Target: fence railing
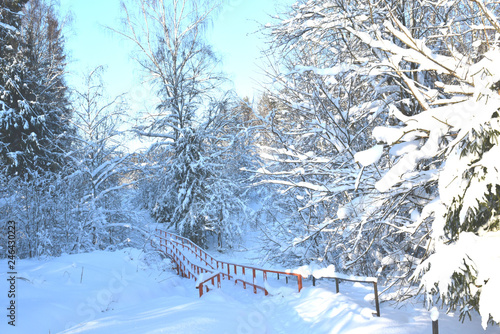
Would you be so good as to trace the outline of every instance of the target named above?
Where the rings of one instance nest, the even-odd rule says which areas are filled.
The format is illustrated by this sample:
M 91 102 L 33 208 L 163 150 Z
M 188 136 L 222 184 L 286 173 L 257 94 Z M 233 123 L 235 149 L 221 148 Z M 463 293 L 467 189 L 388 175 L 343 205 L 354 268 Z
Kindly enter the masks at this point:
M 206 287 L 206 291 L 208 292 L 209 290 L 208 286 L 205 285 L 210 281 L 212 286 L 215 286 L 215 279 L 217 279 L 217 288 L 221 288 L 221 276 L 225 275 L 219 272 L 217 272 L 213 274 L 208 278 L 203 281 L 198 283 L 198 286 L 200 298 L 203 294 L 203 288 Z
M 162 251 L 173 260 L 177 266 L 178 274 L 184 277 L 191 278 L 197 278 L 201 274 L 206 273 L 210 273 L 211 270 L 200 266 L 190 261 L 188 257 L 178 248 L 174 246 L 172 247 L 168 247 L 168 241 L 163 239 L 163 243 L 161 240 L 159 246 L 163 248 Z
M 166 237 L 157 235 L 159 239 L 159 246 L 163 252 L 173 260 L 177 267 L 178 273 L 179 274 L 184 277 L 197 280 L 197 284 L 196 287 L 199 291 L 201 298 L 205 287 L 208 292 L 208 287 L 207 283 L 210 282 L 213 287 L 221 288 L 221 282 L 223 279 L 232 280 L 236 283 L 243 282 L 241 279 L 237 279 L 232 275 L 216 271 L 212 268 L 206 268 L 194 263 L 184 252 L 188 252 L 195 256 L 198 260 L 204 260 L 198 251 L 194 251 L 188 247 L 196 244 L 185 243 L 183 248 L 182 242 L 177 241 L 170 239 L 168 234 L 172 234 L 167 232 Z M 247 284 L 253 287 L 254 291 L 263 290 L 267 296 L 268 292 L 265 288 L 254 283 L 244 282 L 244 287 L 245 289 Z M 211 276 L 202 281 L 198 280 L 200 276 L 206 273 L 211 274 Z M 210 266 L 207 261 L 202 261 L 206 264 Z M 215 286 L 215 281 L 217 278 L 217 286 Z M 178 236 L 177 240 L 182 237 Z
M 200 298 L 203 294 L 204 290 L 209 291 L 209 284 L 213 287 L 220 288 L 222 280 L 234 281 L 234 284 L 241 283 L 245 290 L 248 286 L 252 287 L 255 294 L 260 290 L 268 295 L 268 290 L 262 286 L 266 284 L 270 275 L 275 274 L 278 281 L 281 275 L 285 278 L 287 284 L 290 277 L 296 277 L 297 281 L 298 291 L 300 292 L 303 286 L 303 278 L 301 274 L 270 269 L 266 269 L 223 261 L 217 259 L 190 240 L 170 232 L 159 229 L 156 229 L 156 235 L 159 240 L 158 244 L 163 252 L 173 260 L 177 266 L 178 274 L 188 278 L 197 280 L 196 288 L 199 290 Z M 364 283 L 373 284 L 376 311 L 376 315 L 380 318 L 380 311 L 377 281 L 377 278 L 369 277 L 362 277 L 343 275 L 324 277 L 321 278 L 335 279 L 336 285 L 336 292 L 339 293 L 339 280 Z M 313 275 L 312 280 L 313 285 L 315 287 L 316 279 Z M 204 265 L 194 263 L 192 257 Z M 200 275 L 209 274 L 207 278 L 204 277 L 200 279 Z M 247 280 L 250 278 L 251 282 Z M 190 254 L 191 258 L 187 255 Z
M 353 282 L 365 283 L 369 284 L 373 284 L 376 313 L 379 318 L 380 316 L 379 296 L 378 293 L 378 281 L 376 277 L 361 277 L 353 276 L 339 275 L 337 276 L 330 276 L 328 277 L 324 276 L 321 278 L 331 279 L 335 279 L 336 287 L 336 293 L 339 293 L 339 281 L 341 280 Z M 312 282 L 314 287 L 316 283 L 316 278 L 313 275 Z
M 165 253 L 170 255 L 175 254 L 175 262 L 184 277 L 187 271 L 187 278 L 192 278 L 203 273 L 212 273 L 211 277 L 199 283 L 197 287 L 200 291 L 200 297 L 203 293 L 203 287 L 209 280 L 213 285 L 216 278 L 219 286 L 222 279 L 233 280 L 235 284 L 241 283 L 245 290 L 247 285 L 253 287 L 253 292 L 257 293 L 259 289 L 268 295 L 267 289 L 262 286 L 266 284 L 268 280 L 268 274 L 276 274 L 279 281 L 280 275 L 286 278 L 288 284 L 288 277 L 297 277 L 298 292 L 302 290 L 302 276 L 299 274 L 238 264 L 218 260 L 190 240 L 170 232 L 159 229 L 156 229 L 160 247 L 164 248 Z M 205 268 L 191 262 L 184 252 L 188 252 L 198 260 L 205 264 L 209 268 Z M 247 281 L 250 277 L 251 282 Z
M 300 274 L 270 269 L 266 269 L 234 263 L 218 260 L 199 246 L 190 240 L 173 233 L 159 229 L 155 229 L 159 240 L 159 245 L 164 253 L 174 260 L 178 273 L 184 277 L 190 278 L 198 280 L 201 275 L 207 273 L 211 275 L 198 282 L 196 287 L 200 292 L 200 298 L 204 290 L 209 291 L 208 285 L 210 281 L 212 287 L 220 288 L 222 280 L 234 281 L 234 284 L 241 283 L 245 290 L 247 285 L 253 288 L 253 292 L 256 293 L 260 290 L 266 295 L 270 294 L 262 285 L 266 284 L 270 274 L 276 274 L 276 277 L 279 281 L 281 275 L 285 278 L 287 284 L 290 277 L 296 277 L 298 289 L 299 293 L 302 289 L 302 275 Z M 373 284 L 373 291 L 375 298 L 375 303 L 376 315 L 380 318 L 380 310 L 377 281 L 377 278 L 371 277 L 360 277 L 354 276 L 338 275 L 324 278 L 335 279 L 335 286 L 338 294 L 340 290 L 339 285 L 340 280 L 354 282 Z M 205 267 L 195 263 L 185 253 L 188 253 L 200 262 L 207 266 Z M 316 279 L 313 275 L 312 281 L 314 287 L 316 284 Z M 247 281 L 250 274 L 251 282 Z

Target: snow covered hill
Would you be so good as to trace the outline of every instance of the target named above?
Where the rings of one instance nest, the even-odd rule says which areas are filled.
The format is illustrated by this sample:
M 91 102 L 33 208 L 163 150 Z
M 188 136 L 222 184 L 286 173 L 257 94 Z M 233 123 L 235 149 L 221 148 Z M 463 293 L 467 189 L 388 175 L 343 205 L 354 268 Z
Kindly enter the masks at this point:
M 381 305 L 381 318 L 373 317 L 372 292 L 371 287 L 358 284 L 342 283 L 340 294 L 335 294 L 334 283 L 320 281 L 317 287 L 311 287 L 309 280 L 299 295 L 294 288 L 280 288 L 267 298 L 262 294 L 254 295 L 250 291 L 234 286 L 212 291 L 199 298 L 193 281 L 178 277 L 168 260 L 162 260 L 154 254 L 146 254 L 140 250 L 129 248 L 113 252 L 99 251 L 44 260 L 21 260 L 18 264 L 16 327 L 7 325 L 6 311 L 8 286 L 5 271 L 0 274 L 1 303 L 4 315 L 0 324 L 0 333 L 141 333 L 239 333 L 350 333 L 432 333 L 429 312 L 420 305 L 407 304 L 400 308 L 395 308 L 387 303 Z M 483 332 L 479 319 L 462 325 L 457 318 L 441 314 L 439 330 L 443 333 L 500 333 L 500 328 L 496 327 Z M 7 268 L 7 260 L 0 260 L 0 268 Z

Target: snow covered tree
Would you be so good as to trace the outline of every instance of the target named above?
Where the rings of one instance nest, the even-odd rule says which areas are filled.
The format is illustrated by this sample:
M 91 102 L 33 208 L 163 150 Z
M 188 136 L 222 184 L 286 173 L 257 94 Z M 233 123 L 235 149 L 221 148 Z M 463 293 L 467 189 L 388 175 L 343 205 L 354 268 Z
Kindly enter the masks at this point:
M 493 60 L 498 58 L 498 5 L 477 0 L 440 3 L 420 2 L 303 1 L 296 4 L 284 19 L 267 27 L 279 60 L 272 75 L 275 84 L 270 93 L 278 104 L 268 125 L 281 145 L 268 148 L 266 156 L 271 163 L 260 172 L 268 178 L 267 182 L 283 185 L 283 190 L 294 196 L 303 227 L 291 224 L 289 244 L 277 246 L 305 256 L 306 262 L 328 258 L 343 269 L 368 274 L 381 274 L 391 284 L 400 283 L 408 285 L 411 278 L 423 277 L 424 286 L 429 292 L 438 293 L 452 311 L 458 306 L 463 313 L 478 307 L 481 289 L 495 289 L 494 276 L 480 283 L 476 281 L 475 269 L 464 254 L 445 275 L 438 275 L 440 265 L 437 244 L 455 245 L 460 234 L 473 232 L 478 237 L 486 231 L 495 231 L 495 184 L 484 174 L 491 166 L 482 169 L 474 164 L 496 145 L 495 117 L 497 92 L 491 90 L 497 81 Z M 471 178 L 471 188 L 474 180 L 488 179 L 472 209 L 466 199 L 467 185 L 452 195 L 439 213 L 434 212 L 442 201 L 443 171 L 454 166 L 446 161 L 461 154 L 469 164 L 447 181 Z M 482 123 L 470 132 L 471 118 L 482 118 Z M 415 294 L 417 289 L 407 289 L 401 292 Z
M 77 130 L 71 154 L 73 171 L 68 178 L 77 194 L 75 198 L 76 210 L 80 216 L 78 220 L 80 225 L 78 229 L 77 249 L 87 249 L 102 248 L 108 245 L 114 245 L 123 241 L 123 234 L 120 225 L 126 222 L 127 211 L 121 206 L 123 190 L 134 182 L 127 182 L 123 180 L 132 169 L 129 155 L 123 151 L 123 131 L 124 103 L 121 95 L 111 98 L 107 97 L 101 77 L 103 71 L 103 67 L 97 67 L 86 76 L 82 90 L 75 90 L 73 123 Z
M 20 13 L 24 5 L 27 1 L 1 1 L 0 4 L 0 104 L 0 125 L 1 129 L 0 136 L 0 143 L 2 167 L 2 172 L 6 173 L 17 159 L 16 159 L 18 152 L 12 142 L 16 139 L 12 132 L 17 132 L 21 118 L 18 106 L 19 101 L 24 101 L 19 95 L 19 88 L 22 84 L 21 79 L 25 66 L 21 51 L 22 40 L 20 31 L 21 21 Z
M 230 103 L 218 88 L 223 81 L 223 77 L 215 71 L 218 60 L 203 36 L 211 15 L 215 7 L 207 1 L 175 0 L 146 1 L 141 0 L 136 2 L 138 8 L 124 6 L 128 31 L 119 33 L 134 43 L 138 49 L 138 60 L 151 79 L 151 83 L 156 89 L 159 102 L 154 113 L 150 114 L 136 130 L 138 134 L 151 139 L 153 143 L 147 155 L 153 163 L 155 171 L 153 178 L 155 184 L 153 202 L 148 204 L 157 220 L 164 223 L 201 244 L 205 242 L 208 231 L 221 231 L 214 224 L 215 218 L 213 212 L 208 212 L 209 208 L 215 210 L 214 205 L 228 203 L 223 201 L 215 202 L 213 198 L 223 196 L 213 192 L 217 186 L 217 191 L 223 191 L 226 186 L 220 177 L 224 168 L 220 161 L 215 160 L 217 156 L 221 159 L 222 153 L 236 147 L 234 136 L 243 131 L 236 131 L 231 138 L 224 137 L 222 129 L 228 124 L 221 116 L 227 109 Z M 229 221 L 229 217 L 225 217 L 220 223 Z M 138 9 L 138 16 L 134 15 L 134 9 Z
M 384 110 L 386 101 L 379 99 L 380 92 L 373 88 L 374 83 L 365 64 L 373 56 L 370 49 L 343 28 L 345 24 L 365 20 L 370 4 L 357 2 L 355 7 L 344 1 L 332 2 L 309 1 L 298 3 L 279 22 L 266 26 L 272 45 L 268 58 L 277 60 L 269 67 L 269 74 L 274 83 L 268 93 L 272 105 L 268 118 L 268 133 L 274 134 L 275 142 L 261 149 L 269 165 L 259 171 L 267 183 L 276 184 L 282 187 L 281 191 L 290 196 L 278 206 L 286 210 L 281 217 L 276 217 L 280 225 L 286 224 L 287 228 L 277 230 L 285 234 L 279 239 L 286 240 L 285 244 L 271 243 L 290 252 L 290 256 L 301 262 L 317 261 L 336 264 L 341 269 L 374 275 L 373 253 L 368 254 L 373 238 L 381 227 L 377 224 L 369 224 L 372 213 L 366 210 L 375 199 L 364 196 L 373 190 L 373 184 L 360 182 L 362 175 L 365 180 L 378 176 L 378 171 L 370 163 L 365 166 L 355 160 L 356 153 L 369 148 L 374 142 L 369 135 L 370 131 L 380 120 L 376 117 Z M 348 13 L 347 8 L 353 9 L 354 13 Z
M 66 88 L 63 78 L 65 62 L 63 39 L 55 9 L 45 1 L 0 1 L 0 161 L 2 177 L 0 187 L 5 191 L 1 194 L 4 199 L 1 204 L 2 220 L 13 219 L 17 221 L 20 234 L 18 251 L 19 257 L 25 257 L 60 254 L 63 248 L 59 242 L 70 225 L 71 205 L 65 195 L 63 179 L 63 153 L 69 144 L 65 133 L 69 130 L 69 118 L 70 114 Z
M 27 59 L 27 68 L 30 74 L 29 85 L 31 92 L 32 108 L 42 124 L 42 131 L 37 132 L 38 144 L 42 154 L 35 159 L 43 169 L 55 171 L 60 170 L 64 161 L 63 155 L 70 143 L 66 135 L 72 131 L 69 125 L 71 114 L 71 110 L 68 95 L 68 89 L 64 80 L 66 61 L 64 46 L 64 38 L 56 10 L 52 4 L 43 0 L 30 0 L 26 6 L 23 15 L 22 32 L 25 43 L 25 55 Z
M 179 136 L 175 142 L 175 149 L 172 153 L 175 158 L 171 160 L 170 164 L 164 172 L 168 176 L 162 196 L 156 202 L 153 212 L 153 214 L 159 222 L 172 226 L 198 244 L 205 244 L 205 231 L 206 217 L 199 214 L 199 205 L 206 202 L 208 190 L 209 186 L 206 181 L 210 172 L 204 160 L 204 153 L 203 136 L 201 132 L 188 127 L 179 132 Z
M 149 75 L 160 101 L 156 109 L 157 113 L 150 115 L 150 119 L 147 125 L 140 129 L 141 135 L 164 140 L 155 145 L 169 145 L 181 135 L 182 129 L 192 126 L 198 117 L 204 115 L 201 111 L 211 98 L 215 88 L 221 84 L 222 79 L 218 73 L 214 72 L 214 67 L 218 61 L 210 47 L 204 40 L 203 33 L 214 7 L 207 2 L 186 0 L 167 0 L 147 1 L 139 0 L 135 3 L 139 6 L 137 17 L 133 16 L 134 12 L 123 6 L 127 17 L 126 23 L 129 28 L 129 32 L 119 32 L 123 36 L 132 41 L 139 49 L 137 58 L 140 64 Z
M 202 144 L 201 131 L 197 131 L 194 123 L 197 116 L 201 116 L 200 110 L 209 99 L 214 87 L 220 81 L 211 71 L 216 60 L 209 46 L 205 44 L 202 34 L 212 8 L 208 7 L 204 8 L 195 1 L 136 1 L 138 8 L 138 16 L 134 17 L 134 10 L 124 6 L 127 19 L 128 33 L 119 33 L 134 43 L 139 49 L 139 63 L 149 74 L 160 100 L 156 108 L 157 112 L 151 115 L 144 125 L 137 129 L 138 134 L 154 139 L 150 152 L 158 167 L 156 176 L 159 180 L 154 204 L 150 205 L 157 220 L 175 228 L 185 235 L 191 237 L 198 242 L 202 241 L 202 218 L 194 214 L 194 210 L 191 206 L 204 196 L 204 179 L 208 173 L 204 169 L 202 158 Z
M 500 239 L 500 178 L 497 158 L 500 151 L 499 145 L 500 129 L 500 96 L 496 90 L 488 91 L 500 78 L 500 73 L 494 64 L 500 55 L 500 51 L 496 50 L 470 69 L 477 69 L 478 80 L 475 86 L 476 91 L 469 101 L 459 103 L 446 110 L 440 110 L 438 114 L 448 114 L 450 132 L 456 134 L 456 138 L 446 147 L 444 163 L 439 172 L 439 197 L 426 207 L 425 215 L 419 220 L 433 216 L 432 255 L 420 265 L 415 275 L 415 279 L 422 278 L 422 285 L 429 294 L 428 302 L 440 301 L 447 306 L 448 311 L 459 311 L 462 319 L 467 316 L 471 319 L 473 310 L 481 313 L 484 329 L 490 320 L 499 323 L 498 301 L 495 297 L 500 290 L 500 276 L 493 268 L 500 254 L 497 250 Z M 432 295 L 438 295 L 437 299 L 433 301 Z M 423 117 L 419 124 L 426 123 Z M 435 118 L 438 111 L 434 111 Z
M 205 139 L 208 152 L 207 156 L 212 172 L 207 181 L 209 186 L 208 199 L 205 204 L 203 212 L 208 218 L 207 229 L 217 236 L 217 247 L 230 247 L 238 243 L 243 232 L 247 228 L 254 212 L 250 208 L 253 190 L 250 186 L 253 174 L 246 171 L 256 165 L 256 140 L 255 135 L 258 125 L 249 106 L 248 101 L 229 96 L 223 103 L 218 103 L 212 108 L 217 108 L 211 119 L 204 127 L 207 134 Z
M 383 175 L 375 184 L 381 198 L 394 203 L 402 195 L 415 197 L 417 211 L 406 211 L 409 219 L 405 224 L 400 218 L 391 222 L 408 238 L 413 238 L 424 252 L 406 255 L 405 261 L 411 264 L 411 272 L 417 267 L 412 278 L 422 280 L 422 286 L 429 294 L 431 303 L 433 294 L 452 311 L 458 310 L 464 318 L 473 310 L 479 311 L 485 328 L 489 320 L 499 322 L 498 308 L 491 296 L 497 294 L 500 288 L 498 275 L 489 269 L 499 256 L 492 245 L 498 240 L 498 169 L 491 157 L 497 155 L 499 98 L 497 87 L 500 74 L 495 63 L 499 57 L 499 9 L 494 3 L 478 1 L 421 5 L 425 8 L 434 7 L 433 23 L 438 25 L 431 37 L 416 35 L 400 18 L 390 15 L 380 30 L 346 28 L 372 49 L 380 58 L 370 64 L 370 68 L 388 73 L 399 81 L 402 87 L 418 107 L 415 112 L 409 113 L 399 104 L 389 104 L 393 126 L 376 127 L 372 136 L 380 143 L 388 144 L 391 161 Z M 390 206 L 382 211 L 389 213 L 395 209 Z M 391 265 L 387 255 L 384 262 Z M 406 201 L 398 200 L 403 206 Z
M 1 72 L 5 81 L 3 97 L 5 111 L 2 115 L 2 141 L 3 145 L 2 154 L 9 174 L 28 174 L 37 170 L 44 171 L 60 169 L 62 158 L 61 154 L 68 143 L 64 138 L 65 134 L 69 129 L 69 120 L 70 112 L 66 86 L 63 79 L 65 63 L 65 58 L 62 35 L 54 8 L 41 0 L 32 0 L 24 6 L 22 17 L 18 25 L 18 40 L 7 48 L 14 55 L 14 61 Z M 14 1 L 13 5 L 19 6 L 20 2 Z
M 174 157 L 162 172 L 169 177 L 163 179 L 162 194 L 155 204 L 153 214 L 158 221 L 168 224 L 198 243 L 205 244 L 210 234 L 215 234 L 219 248 L 225 242 L 229 247 L 238 240 L 244 220 L 247 197 L 245 193 L 247 189 L 249 174 L 240 170 L 242 166 L 247 166 L 252 155 L 251 134 L 249 129 L 242 120 L 245 116 L 239 108 L 226 101 L 211 106 L 219 110 L 211 112 L 212 117 L 195 128 L 186 128 L 176 143 L 176 151 L 172 153 Z

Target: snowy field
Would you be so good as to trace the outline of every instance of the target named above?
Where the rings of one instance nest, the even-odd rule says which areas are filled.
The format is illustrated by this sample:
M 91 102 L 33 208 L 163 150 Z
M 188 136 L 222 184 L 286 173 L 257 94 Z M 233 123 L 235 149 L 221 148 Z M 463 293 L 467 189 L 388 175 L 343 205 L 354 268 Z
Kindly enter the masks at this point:
M 0 333 L 211 333 L 311 333 L 432 333 L 429 312 L 417 304 L 395 308 L 387 303 L 381 305 L 381 318 L 373 317 L 372 287 L 359 284 L 342 283 L 340 294 L 335 294 L 334 284 L 323 281 L 313 288 L 309 280 L 305 280 L 305 287 L 299 295 L 292 286 L 277 288 L 273 296 L 255 295 L 238 287 L 227 285 L 222 289 L 212 291 L 199 298 L 193 281 L 181 278 L 172 270 L 170 262 L 150 254 L 146 255 L 138 249 L 126 249 L 114 252 L 99 251 L 86 254 L 70 255 L 44 260 L 29 259 L 18 262 L 16 327 L 7 325 L 6 311 L 8 286 L 5 271 L 0 275 L 3 316 L 0 326 Z M 482 330 L 479 319 L 462 325 L 456 318 L 440 314 L 440 333 L 500 333 L 499 327 Z M 1 260 L 0 268 L 7 268 L 7 260 Z

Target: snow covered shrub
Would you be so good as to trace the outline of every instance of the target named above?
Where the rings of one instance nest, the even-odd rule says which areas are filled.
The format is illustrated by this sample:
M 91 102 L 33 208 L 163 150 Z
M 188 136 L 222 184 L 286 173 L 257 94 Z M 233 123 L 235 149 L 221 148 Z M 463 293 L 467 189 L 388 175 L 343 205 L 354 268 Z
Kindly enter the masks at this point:
M 5 189 L 1 193 L 0 210 L 2 214 L 0 222 L 0 228 L 4 227 L 7 221 L 11 220 L 16 222 L 17 238 L 17 253 L 20 258 L 46 256 L 57 256 L 64 252 L 69 252 L 74 234 L 72 225 L 71 200 L 66 191 L 64 181 L 60 176 L 49 173 L 36 173 L 29 178 L 15 177 L 0 179 L 0 186 Z

